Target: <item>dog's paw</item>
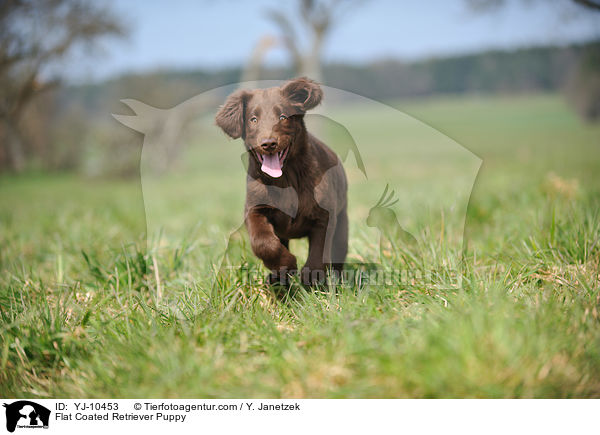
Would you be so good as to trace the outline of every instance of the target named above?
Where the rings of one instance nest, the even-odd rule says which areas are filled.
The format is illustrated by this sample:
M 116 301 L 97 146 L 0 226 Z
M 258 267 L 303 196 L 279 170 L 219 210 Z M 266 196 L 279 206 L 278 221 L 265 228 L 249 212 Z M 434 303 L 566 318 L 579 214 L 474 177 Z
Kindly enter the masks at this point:
M 295 270 L 283 270 L 279 271 L 271 272 L 266 279 L 269 284 L 270 289 L 278 299 L 284 301 L 289 297 L 294 295 L 296 291 L 293 291 L 292 281 L 293 277 L 298 272 Z
M 296 270 L 281 269 L 283 270 L 274 271 L 269 274 L 267 278 L 269 285 L 274 286 L 289 287 L 291 283 L 292 276 L 296 274 Z

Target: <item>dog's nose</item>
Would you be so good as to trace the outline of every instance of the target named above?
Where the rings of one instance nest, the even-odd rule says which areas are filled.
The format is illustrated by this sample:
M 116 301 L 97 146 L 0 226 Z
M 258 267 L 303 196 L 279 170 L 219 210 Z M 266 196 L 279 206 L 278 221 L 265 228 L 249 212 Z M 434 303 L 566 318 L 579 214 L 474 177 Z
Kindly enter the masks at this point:
M 260 144 L 263 150 L 267 151 L 271 151 L 275 149 L 277 145 L 277 144 L 276 140 L 272 138 L 268 138 L 261 141 L 261 144 Z

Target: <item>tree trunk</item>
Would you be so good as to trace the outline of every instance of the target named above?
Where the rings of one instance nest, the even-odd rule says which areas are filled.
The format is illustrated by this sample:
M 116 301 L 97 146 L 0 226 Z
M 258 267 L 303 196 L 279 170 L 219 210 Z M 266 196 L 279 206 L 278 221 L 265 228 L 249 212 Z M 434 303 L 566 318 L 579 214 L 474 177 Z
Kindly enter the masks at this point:
M 306 55 L 304 59 L 304 63 L 302 67 L 301 75 L 304 75 L 318 82 L 322 82 L 321 57 L 322 46 L 323 42 L 323 35 L 319 34 L 315 34 L 310 51 Z
M 24 140 L 17 127 L 18 120 L 9 118 L 2 121 L 4 134 L 2 146 L 6 158 L 4 162 L 6 169 L 16 173 L 20 172 L 25 168 L 25 164 Z

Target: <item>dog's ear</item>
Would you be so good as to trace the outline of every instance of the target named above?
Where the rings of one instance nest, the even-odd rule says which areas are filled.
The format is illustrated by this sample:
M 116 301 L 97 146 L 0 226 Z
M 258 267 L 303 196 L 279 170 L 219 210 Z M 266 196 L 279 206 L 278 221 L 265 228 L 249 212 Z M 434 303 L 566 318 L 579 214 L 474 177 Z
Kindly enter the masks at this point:
M 243 90 L 238 90 L 229 96 L 222 107 L 220 108 L 215 117 L 216 123 L 226 134 L 235 139 L 236 139 L 242 136 L 244 125 L 244 121 L 245 105 L 251 94 L 247 91 Z
M 282 88 L 282 95 L 292 103 L 296 107 L 303 112 L 305 112 L 317 106 L 321 102 L 323 95 L 322 90 L 318 83 L 305 77 L 304 77 L 288 81 Z

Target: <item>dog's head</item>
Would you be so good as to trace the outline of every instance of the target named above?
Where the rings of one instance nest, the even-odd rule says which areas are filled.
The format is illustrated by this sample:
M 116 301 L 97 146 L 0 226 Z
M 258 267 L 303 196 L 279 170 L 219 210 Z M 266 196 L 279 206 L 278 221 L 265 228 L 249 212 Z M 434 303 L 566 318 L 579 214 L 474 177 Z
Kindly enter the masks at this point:
M 316 82 L 306 78 L 299 78 L 287 82 L 280 87 L 252 90 L 239 90 L 229 96 L 225 103 L 219 110 L 216 116 L 216 123 L 226 134 L 235 139 L 242 137 L 246 147 L 263 172 L 271 177 L 276 178 L 281 176 L 287 160 L 294 158 L 298 151 L 294 145 L 296 137 L 304 131 L 303 115 L 308 110 L 312 109 L 320 103 L 323 95 L 321 88 Z

